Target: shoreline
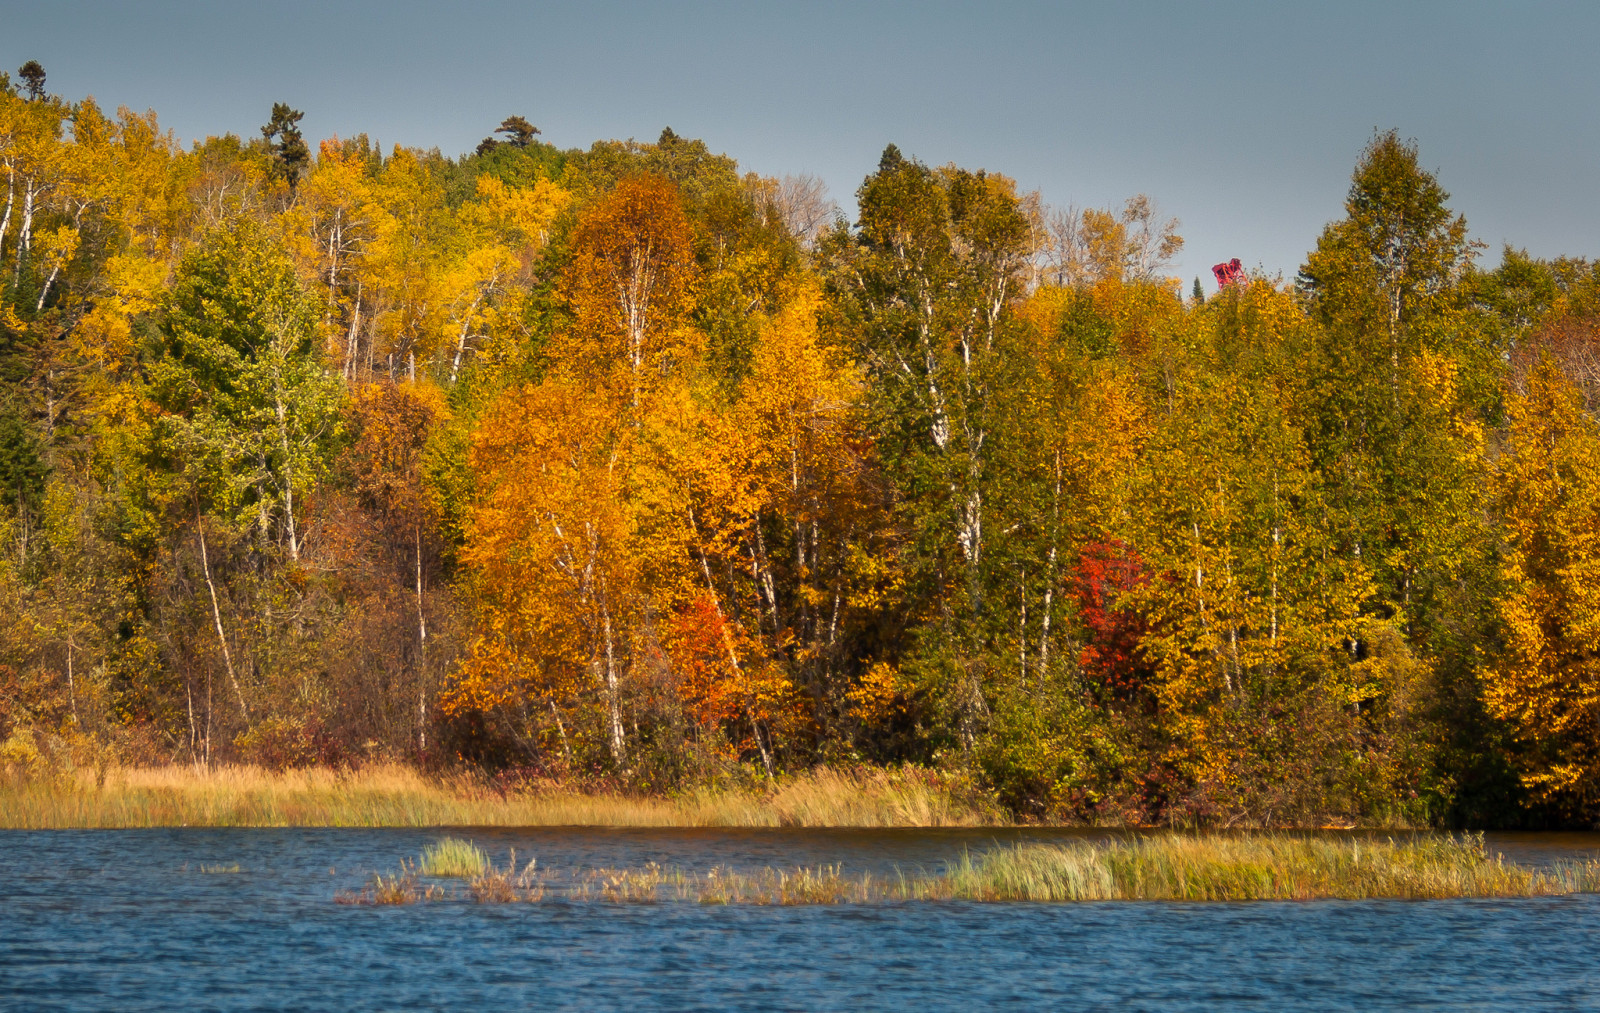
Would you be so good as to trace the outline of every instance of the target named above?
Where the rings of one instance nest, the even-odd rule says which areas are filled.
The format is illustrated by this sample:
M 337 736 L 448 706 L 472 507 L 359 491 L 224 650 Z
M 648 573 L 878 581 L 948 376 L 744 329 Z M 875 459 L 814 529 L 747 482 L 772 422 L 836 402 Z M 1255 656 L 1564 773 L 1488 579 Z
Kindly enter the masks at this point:
M 735 828 L 1072 828 L 1113 831 L 1152 831 L 1173 827 L 1122 822 L 1020 820 L 957 778 L 920 768 L 818 768 L 743 785 L 701 785 L 662 795 L 596 791 L 551 780 L 504 791 L 466 775 L 431 775 L 404 764 L 375 764 L 357 768 L 310 767 L 277 771 L 236 764 L 205 769 L 181 765 L 87 769 L 0 778 L 0 830 L 121 829 L 152 827 L 334 827 L 367 828 L 576 827 Z M 1307 821 L 1214 828 L 1223 831 L 1418 831 L 1424 827 L 1392 824 L 1361 825 L 1324 817 Z
M 871 770 L 847 773 L 824 768 L 786 776 L 758 788 L 703 786 L 668 795 L 589 793 L 554 784 L 502 792 L 462 777 L 436 779 L 404 765 L 378 765 L 355 769 L 308 768 L 278 772 L 235 765 L 198 770 L 187 766 L 110 768 L 101 777 L 92 771 L 0 780 L 0 829 L 21 830 L 169 827 L 298 827 L 405 828 L 578 826 L 601 827 L 764 827 L 911 828 L 1023 826 L 975 794 L 958 791 L 919 770 Z

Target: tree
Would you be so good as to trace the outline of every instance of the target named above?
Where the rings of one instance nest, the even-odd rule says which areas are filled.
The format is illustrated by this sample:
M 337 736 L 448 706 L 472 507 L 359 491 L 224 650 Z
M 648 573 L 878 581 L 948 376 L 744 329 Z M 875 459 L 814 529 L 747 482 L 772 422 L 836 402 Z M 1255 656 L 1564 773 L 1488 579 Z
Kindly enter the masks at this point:
M 1503 354 L 1491 341 L 1462 284 L 1475 253 L 1463 219 L 1447 207 L 1448 195 L 1433 176 L 1420 168 L 1417 150 L 1391 131 L 1374 137 L 1354 170 L 1344 218 L 1327 226 L 1301 272 L 1298 285 L 1320 329 L 1310 368 L 1317 432 L 1313 447 L 1345 551 L 1371 568 L 1380 585 L 1379 608 L 1397 616 L 1415 636 L 1440 633 L 1443 614 L 1468 561 L 1487 550 L 1481 527 L 1469 520 L 1479 512 L 1476 500 L 1484 485 L 1479 458 L 1488 415 L 1493 411 Z
M 1561 821 L 1592 823 L 1600 809 L 1600 424 L 1583 410 L 1581 394 L 1547 354 L 1528 373 L 1525 393 L 1513 396 L 1509 404 L 1510 432 L 1494 479 L 1506 552 L 1502 566 L 1505 588 L 1496 605 L 1506 633 L 1503 648 L 1487 669 L 1485 693 L 1491 712 L 1510 724 L 1522 749 L 1516 756 L 1524 784 L 1535 800 Z
M 571 380 L 554 379 L 505 394 L 484 420 L 473 440 L 473 466 L 483 484 L 482 498 L 473 513 L 462 559 L 476 577 L 480 598 L 478 634 L 470 656 L 441 702 L 447 714 L 518 712 L 531 704 L 557 715 L 560 736 L 567 735 L 560 711 L 575 711 L 586 726 L 599 729 L 612 763 L 620 767 L 629 756 L 623 709 L 629 669 L 644 646 L 637 638 L 649 609 L 649 556 L 637 507 L 629 494 L 637 441 L 635 427 L 619 423 L 617 401 Z M 583 704 L 597 693 L 601 709 L 596 716 Z
M 692 340 L 680 324 L 691 305 L 695 272 L 692 229 L 680 206 L 677 187 L 659 176 L 640 176 L 623 180 L 614 191 L 584 213 L 571 237 L 571 261 L 563 280 L 564 293 L 574 313 L 573 354 L 587 363 L 596 382 L 624 384 L 636 409 L 644 389 L 686 355 Z
M 1044 276 L 1057 286 L 1083 286 L 1102 281 L 1158 282 L 1160 272 L 1182 249 L 1185 240 L 1177 233 L 1180 224 L 1176 218 L 1162 218 L 1151 198 L 1141 194 L 1128 198 L 1119 214 L 1108 208 L 1079 209 L 1071 206 L 1047 212 L 1040 227 L 1044 256 Z
M 401 641 L 399 655 L 358 662 L 367 668 L 377 664 L 390 670 L 394 681 L 374 700 L 339 700 L 340 705 L 352 709 L 362 705 L 386 714 L 396 711 L 415 720 L 385 720 L 378 725 L 412 727 L 418 753 L 428 752 L 429 701 L 436 689 L 435 670 L 442 666 L 431 658 L 428 592 L 438 578 L 440 552 L 437 511 L 424 467 L 428 436 L 445 412 L 438 391 L 428 385 L 365 383 L 353 390 L 351 409 L 353 438 L 340 460 L 359 507 L 370 520 L 371 527 L 358 533 L 354 554 L 376 557 L 379 569 L 374 586 L 362 587 L 355 579 L 348 582 L 357 594 L 368 595 L 376 616 L 360 616 L 362 622 L 391 615 L 411 629 Z
M 996 490 L 991 465 L 1014 396 L 1025 387 L 1012 372 L 1027 360 L 1013 347 L 1023 330 L 1014 313 L 1024 287 L 1034 230 L 1010 179 L 951 167 L 935 170 L 905 159 L 892 144 L 857 194 L 862 218 L 854 235 L 838 229 L 823 246 L 836 315 L 831 324 L 864 366 L 868 380 L 866 405 L 888 473 L 894 478 L 901 515 L 917 546 L 910 557 L 922 609 L 941 618 L 942 677 L 962 738 L 969 742 L 987 707 L 982 678 L 983 628 L 991 587 L 991 544 L 1003 536 L 990 515 Z M 954 675 L 946 662 L 961 658 L 966 671 Z
M 18 74 L 22 81 L 29 101 L 36 101 L 41 100 L 46 96 L 45 89 L 46 73 L 41 64 L 35 60 L 28 60 L 19 69 Z
M 527 148 L 533 141 L 534 136 L 539 134 L 541 130 L 519 115 L 514 115 L 505 119 L 493 133 L 507 135 L 507 140 L 501 141 L 492 136 L 486 138 L 477 146 L 476 153 L 481 156 L 491 152 L 501 145 L 506 145 L 519 150 Z
M 506 143 L 518 148 L 525 148 L 531 143 L 534 136 L 540 133 L 540 129 L 533 125 L 520 115 L 514 115 L 505 119 L 495 132 L 507 135 Z
M 302 111 L 294 110 L 284 103 L 274 103 L 269 122 L 260 129 L 271 151 L 278 172 L 293 192 L 302 174 L 310 161 L 310 153 L 298 126 L 304 115 Z

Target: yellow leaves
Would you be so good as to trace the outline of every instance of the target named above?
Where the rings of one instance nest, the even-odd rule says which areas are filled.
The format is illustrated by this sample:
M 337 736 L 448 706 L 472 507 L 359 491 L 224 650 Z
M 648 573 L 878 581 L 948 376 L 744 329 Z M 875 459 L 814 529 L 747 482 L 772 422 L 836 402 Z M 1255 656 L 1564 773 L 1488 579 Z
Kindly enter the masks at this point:
M 1455 358 L 1424 348 L 1417 354 L 1414 364 L 1415 374 L 1433 410 L 1448 416 L 1450 430 L 1455 437 L 1453 453 L 1458 465 L 1475 469 L 1482 456 L 1485 438 L 1483 427 L 1476 414 L 1462 409 L 1459 403 L 1459 380 L 1460 364 Z
M 71 260 L 76 253 L 80 244 L 80 235 L 77 229 L 70 225 L 63 225 L 55 229 L 39 234 L 36 239 L 36 254 L 42 262 L 41 266 L 47 274 L 58 270 Z
M 461 219 L 478 242 L 496 243 L 531 253 L 544 246 L 554 219 L 569 204 L 570 196 L 565 190 L 542 178 L 531 188 L 511 186 L 493 177 L 479 176 L 474 199 L 462 207 Z
M 877 662 L 862 675 L 860 682 L 846 694 L 857 717 L 868 726 L 883 726 L 898 716 L 905 710 L 905 698 L 911 687 L 906 684 L 897 668 L 885 662 Z
M 163 289 L 167 272 L 164 264 L 136 254 L 124 254 L 108 258 L 105 267 L 105 280 L 109 292 L 97 300 L 78 327 L 80 354 L 106 368 L 113 368 L 133 351 L 130 321 L 155 309 Z
M 1544 800 L 1562 805 L 1600 789 L 1600 754 L 1594 745 L 1600 730 L 1600 425 L 1583 412 L 1581 394 L 1547 357 L 1530 372 L 1526 394 L 1509 399 L 1510 435 L 1496 475 L 1506 547 L 1503 573 L 1507 589 L 1497 604 L 1505 632 L 1505 647 L 1487 671 L 1485 698 L 1491 712 L 1509 722 L 1530 751 L 1523 757 L 1523 782 Z

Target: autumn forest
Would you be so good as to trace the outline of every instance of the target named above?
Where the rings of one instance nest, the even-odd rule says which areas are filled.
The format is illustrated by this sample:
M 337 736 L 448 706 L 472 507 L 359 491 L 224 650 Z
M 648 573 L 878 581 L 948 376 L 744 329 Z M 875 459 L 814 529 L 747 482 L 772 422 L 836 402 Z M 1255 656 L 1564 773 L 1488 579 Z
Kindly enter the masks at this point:
M 1600 262 L 1482 249 L 1412 140 L 1381 132 L 1353 160 L 1344 214 L 1315 237 L 1296 277 L 1170 278 L 1182 228 L 1142 194 L 1109 209 L 1048 204 L 998 171 L 926 163 L 890 143 L 854 193 L 855 222 L 808 176 L 763 177 L 677 133 L 562 150 L 516 115 L 461 157 L 354 137 L 307 141 L 294 108 L 264 104 L 261 132 L 181 145 L 155 117 L 56 97 L 34 62 L 0 84 L 0 765 L 250 764 L 276 769 L 380 762 L 645 795 L 825 768 L 914 770 L 966 783 L 1019 821 L 1590 827 L 1600 820 Z

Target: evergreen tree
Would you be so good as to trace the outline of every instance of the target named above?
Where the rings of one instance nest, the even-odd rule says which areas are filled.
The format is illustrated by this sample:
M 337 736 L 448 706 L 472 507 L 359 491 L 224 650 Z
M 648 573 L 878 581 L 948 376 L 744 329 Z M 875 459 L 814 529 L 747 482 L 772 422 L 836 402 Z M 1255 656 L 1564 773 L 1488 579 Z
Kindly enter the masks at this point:
M 261 128 L 261 133 L 268 143 L 279 173 L 286 181 L 292 191 L 310 162 L 310 153 L 298 126 L 305 113 L 294 110 L 284 103 L 274 103 L 269 123 Z

